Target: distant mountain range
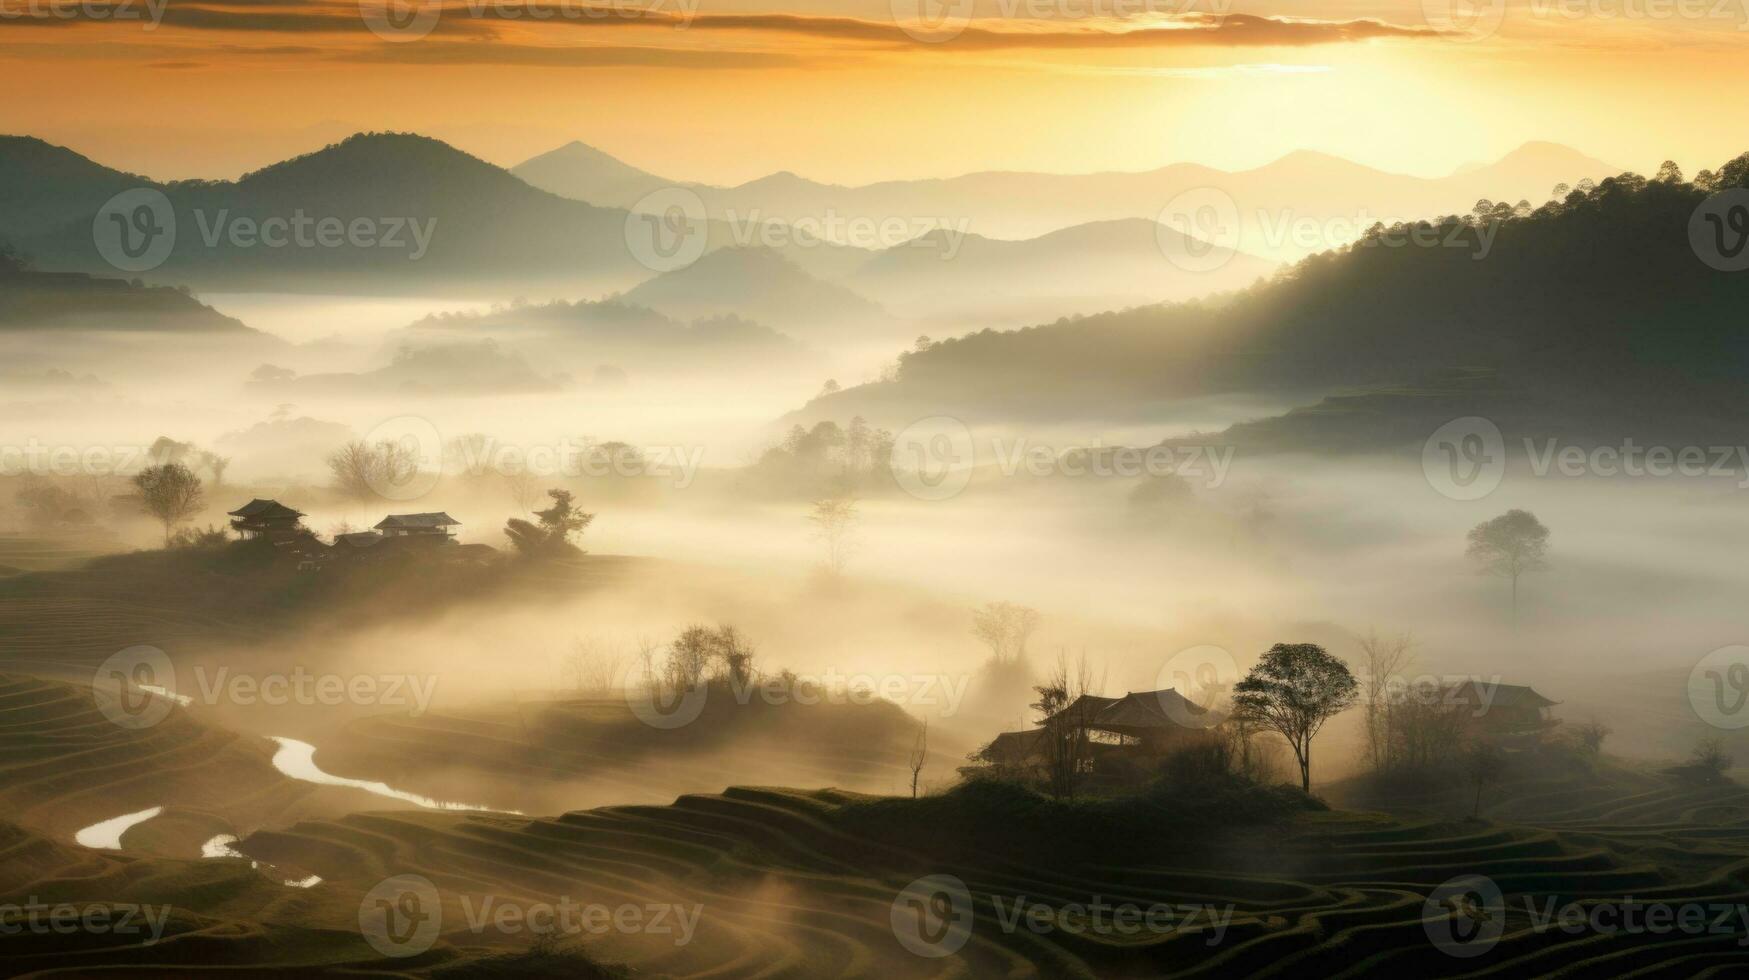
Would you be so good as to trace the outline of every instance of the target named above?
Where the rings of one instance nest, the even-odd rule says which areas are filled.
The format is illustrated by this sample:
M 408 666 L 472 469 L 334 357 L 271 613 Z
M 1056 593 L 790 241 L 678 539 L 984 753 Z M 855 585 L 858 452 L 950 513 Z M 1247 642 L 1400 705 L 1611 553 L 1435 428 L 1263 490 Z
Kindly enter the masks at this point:
M 909 220 L 963 224 L 968 232 L 990 239 L 1031 239 L 1077 225 L 1131 218 L 1157 219 L 1181 194 L 1213 187 L 1231 196 L 1243 225 L 1242 236 L 1224 244 L 1273 261 L 1291 260 L 1357 239 L 1370 223 L 1468 213 L 1478 200 L 1544 203 L 1555 186 L 1617 175 L 1620 169 L 1556 143 L 1530 142 L 1493 163 L 1466 167 L 1446 177 L 1427 178 L 1391 173 L 1317 152 L 1298 151 L 1259 168 L 1231 172 L 1184 162 L 1142 172 L 1111 172 L 1073 175 L 995 171 L 942 179 L 891 181 L 859 186 L 825 185 L 784 171 L 733 188 L 681 182 L 642 171 L 577 141 L 511 168 L 531 185 L 565 197 L 607 207 L 632 208 L 648 193 L 682 185 L 701 195 L 712 217 L 722 220 Z
M 1221 438 L 1254 449 L 1361 449 L 1397 445 L 1433 431 L 1425 424 L 1468 414 L 1487 415 L 1523 431 L 1558 432 L 1574 439 L 1609 433 L 1687 440 L 1729 437 L 1749 416 L 1739 394 L 1749 371 L 1749 273 L 1721 272 L 1704 257 L 1710 240 L 1690 239 L 1698 211 L 1717 191 L 1749 186 L 1749 154 L 1692 182 L 1616 177 L 1520 217 L 1501 207 L 1486 222 L 1453 219 L 1424 226 L 1421 246 L 1391 232 L 1352 248 L 1307 259 L 1278 278 L 1220 303 L 1154 306 L 1008 332 L 985 330 L 902 356 L 896 380 L 852 388 L 814 401 L 799 416 L 839 419 L 861 414 L 881 424 L 900 425 L 924 415 L 953 414 L 971 423 L 1148 422 L 1171 425 L 1175 409 L 1191 400 L 1268 393 L 1309 407 L 1286 416 L 1237 426 Z
M 37 271 L 15 256 L 0 252 L 0 330 L 39 329 L 85 329 L 119 331 L 171 331 L 263 336 L 174 288 L 148 286 L 113 277 L 96 277 L 81 273 Z

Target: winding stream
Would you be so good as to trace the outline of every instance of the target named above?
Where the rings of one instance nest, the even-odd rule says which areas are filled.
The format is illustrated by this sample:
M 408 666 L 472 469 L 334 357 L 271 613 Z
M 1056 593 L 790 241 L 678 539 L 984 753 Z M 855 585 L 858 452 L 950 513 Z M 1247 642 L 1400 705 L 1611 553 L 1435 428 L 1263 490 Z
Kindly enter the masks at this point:
M 112 818 L 86 827 L 76 832 L 75 841 L 81 845 L 97 849 L 121 849 L 121 837 L 130 828 L 158 816 L 163 810 L 162 805 Z
M 499 809 L 469 804 L 440 801 L 432 798 L 394 789 L 383 782 L 344 778 L 327 773 L 314 762 L 315 747 L 305 742 L 287 738 L 268 736 L 279 747 L 272 759 L 273 766 L 281 773 L 291 778 L 317 784 L 357 789 L 387 798 L 409 803 L 427 809 L 488 812 L 521 815 L 520 811 Z

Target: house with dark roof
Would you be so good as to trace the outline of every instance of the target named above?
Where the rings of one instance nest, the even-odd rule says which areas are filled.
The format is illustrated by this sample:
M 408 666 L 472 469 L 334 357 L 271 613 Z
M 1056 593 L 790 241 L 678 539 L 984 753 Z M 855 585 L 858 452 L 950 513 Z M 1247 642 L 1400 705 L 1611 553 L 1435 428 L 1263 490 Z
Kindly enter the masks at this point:
M 374 527 L 386 538 L 409 538 L 453 542 L 453 528 L 461 526 L 459 521 L 442 512 L 387 516 Z
M 232 518 L 231 527 L 245 539 L 280 539 L 294 537 L 307 532 L 300 524 L 305 515 L 274 500 L 257 498 L 227 515 Z
M 1048 720 L 1046 724 L 1070 724 L 1085 728 L 1095 742 L 1117 745 L 1137 745 L 1156 750 L 1183 736 L 1212 728 L 1220 720 L 1205 708 L 1190 701 L 1173 688 L 1161 690 L 1129 693 L 1118 699 L 1085 694 Z
M 1471 679 L 1446 689 L 1445 703 L 1453 707 L 1466 734 L 1473 737 L 1496 738 L 1537 736 L 1559 725 L 1559 721 L 1552 717 L 1551 708 L 1559 703 L 1542 695 L 1531 687 L 1488 682 Z

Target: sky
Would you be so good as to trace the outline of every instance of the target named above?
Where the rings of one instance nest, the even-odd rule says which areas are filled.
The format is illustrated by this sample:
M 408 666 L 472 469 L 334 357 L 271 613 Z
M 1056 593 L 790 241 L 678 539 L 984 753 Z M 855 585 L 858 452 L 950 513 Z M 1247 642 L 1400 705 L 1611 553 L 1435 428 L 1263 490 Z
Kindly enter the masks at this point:
M 0 0 L 0 68 L 7 82 L 0 132 L 41 136 L 111 166 L 160 179 L 227 178 L 364 130 L 421 131 L 506 167 L 575 139 L 668 178 L 733 184 L 781 171 L 847 184 L 1001 169 L 1077 172 L 1140 170 L 1186 160 L 1234 170 L 1261 165 L 1297 149 L 1319 150 L 1392 171 L 1432 176 L 1499 157 L 1528 140 L 1559 141 L 1617 166 L 1649 173 L 1668 157 L 1694 172 L 1749 150 L 1740 126 L 1749 93 L 1749 0 L 1259 0 L 736 0 L 630 0 L 606 6 L 550 0 Z

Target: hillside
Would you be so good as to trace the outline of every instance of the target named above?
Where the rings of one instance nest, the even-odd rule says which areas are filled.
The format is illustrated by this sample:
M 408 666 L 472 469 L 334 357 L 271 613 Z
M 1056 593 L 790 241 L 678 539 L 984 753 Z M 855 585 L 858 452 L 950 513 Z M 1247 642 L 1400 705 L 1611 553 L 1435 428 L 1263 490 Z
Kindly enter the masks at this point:
M 783 172 L 731 187 L 687 185 L 704 199 L 713 218 L 754 212 L 780 220 L 832 214 L 845 218 L 929 217 L 996 239 L 1029 239 L 1075 225 L 1129 218 L 1155 219 L 1176 195 L 1200 188 L 1218 188 L 1234 198 L 1246 223 L 1240 249 L 1276 261 L 1301 258 L 1308 250 L 1273 234 L 1267 219 L 1295 218 L 1320 224 L 1402 220 L 1467 211 L 1479 198 L 1545 201 L 1556 184 L 1602 179 L 1620 173 L 1620 169 L 1559 144 L 1536 142 L 1522 146 L 1499 159 L 1443 177 L 1422 177 L 1388 172 L 1318 152 L 1300 150 L 1258 167 L 1228 171 L 1191 163 L 1175 163 L 1145 171 L 1065 174 L 995 170 L 947 178 L 887 181 L 858 186 L 834 185 Z M 624 179 L 625 165 L 593 150 L 583 153 L 566 146 L 514 169 L 537 187 L 598 205 L 631 208 L 647 185 Z
M 624 214 L 537 191 L 506 171 L 432 139 L 406 134 L 359 134 L 339 143 L 250 173 L 235 181 L 127 182 L 164 193 L 174 214 L 174 246 L 163 263 L 143 274 L 151 280 L 225 289 L 351 290 L 391 281 L 427 290 L 489 285 L 515 286 L 557 282 L 621 286 L 649 275 L 629 254 L 624 241 Z M 0 216 L 0 235 L 33 254 L 44 269 L 112 272 L 92 239 L 93 217 L 114 191 L 116 180 L 100 168 L 80 181 L 66 180 L 22 220 Z M 47 153 L 33 140 L 0 146 L 0 173 L 23 170 Z M 302 240 L 275 246 L 264 223 L 306 221 Z M 313 222 L 337 219 L 322 237 Z M 54 158 L 73 160 L 66 150 Z
M 1270 391 L 1310 405 L 1325 395 L 1426 384 L 1437 373 L 1460 367 L 1493 375 L 1497 391 L 1533 403 L 1537 413 L 1600 427 L 1629 418 L 1683 432 L 1723 429 L 1743 415 L 1734 391 L 1749 367 L 1749 338 L 1738 313 L 1749 299 L 1749 279 L 1717 272 L 1699 259 L 1689 239 L 1690 218 L 1710 193 L 1749 182 L 1749 156 L 1689 183 L 1625 175 L 1527 213 L 1502 206 L 1485 215 L 1381 231 L 1352 247 L 1317 255 L 1221 305 L 1160 306 L 1099 315 L 1009 332 L 985 331 L 904 356 L 896 381 L 848 390 L 811 404 L 805 413 L 828 417 L 948 412 L 974 419 L 1140 418 L 1163 422 L 1162 403 L 1207 396 Z M 1298 423 L 1353 413 L 1322 410 Z M 1284 441 L 1303 441 L 1315 434 L 1300 428 Z M 1408 244 L 1417 233 L 1430 245 Z
M 674 316 L 691 318 L 733 313 L 789 330 L 812 331 L 842 323 L 878 319 L 884 315 L 880 307 L 847 288 L 816 278 L 775 250 L 763 248 L 728 248 L 710 252 L 688 267 L 661 275 L 624 294 L 623 300 Z
M 185 292 L 171 287 L 148 286 L 118 278 L 100 277 L 77 273 L 39 271 L 12 254 L 0 242 L 0 330 L 59 329 L 82 329 L 211 333 L 268 339 L 234 318 L 219 313 Z

